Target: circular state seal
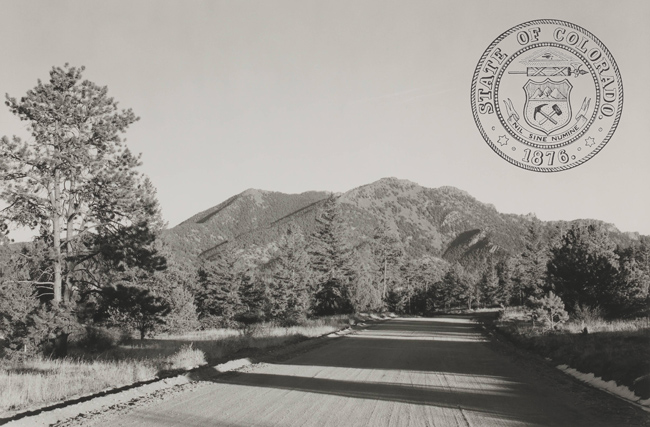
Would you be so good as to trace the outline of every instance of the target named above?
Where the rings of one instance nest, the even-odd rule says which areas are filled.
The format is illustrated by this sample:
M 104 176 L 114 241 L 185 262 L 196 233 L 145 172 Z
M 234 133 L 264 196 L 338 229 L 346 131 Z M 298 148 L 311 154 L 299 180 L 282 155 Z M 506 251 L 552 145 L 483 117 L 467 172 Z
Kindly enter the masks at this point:
M 500 35 L 487 49 L 481 58 L 474 73 L 471 91 L 471 104 L 475 121 L 484 139 L 496 153 L 511 163 L 525 169 L 542 172 L 562 171 L 584 163 L 600 151 L 613 135 L 621 116 L 623 101 L 622 81 L 616 63 L 607 48 L 590 32 L 572 23 L 556 20 L 535 20 L 514 27 Z

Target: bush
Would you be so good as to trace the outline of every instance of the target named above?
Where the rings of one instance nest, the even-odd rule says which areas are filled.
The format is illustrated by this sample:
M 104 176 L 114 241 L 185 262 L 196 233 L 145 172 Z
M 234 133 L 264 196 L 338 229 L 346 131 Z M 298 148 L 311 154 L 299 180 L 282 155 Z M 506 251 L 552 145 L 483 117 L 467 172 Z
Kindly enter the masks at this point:
M 96 320 L 103 321 L 109 325 L 127 328 L 138 331 L 141 339 L 153 334 L 156 326 L 164 323 L 164 318 L 170 311 L 169 304 L 161 298 L 152 295 L 149 290 L 131 286 L 118 285 L 114 287 L 108 286 L 102 289 L 102 304 L 99 311 L 96 315 Z
M 301 326 L 307 323 L 307 317 L 305 313 L 300 312 L 296 312 L 292 313 L 279 321 L 279 325 L 285 327 Z
M 180 348 L 179 351 L 168 357 L 168 361 L 171 369 L 178 369 L 189 370 L 206 364 L 205 353 L 198 349 L 193 348 L 193 342 Z
M 168 298 L 170 305 L 170 311 L 164 319 L 164 331 L 170 333 L 179 333 L 193 331 L 199 329 L 201 325 L 198 318 L 194 297 L 189 290 L 182 286 L 177 286 L 170 290 Z
M 261 324 L 264 320 L 264 313 L 260 310 L 253 310 L 238 314 L 233 318 L 236 322 L 236 327 L 242 335 L 247 336 L 253 336 L 260 328 Z
M 534 308 L 532 315 L 534 321 L 540 322 L 545 330 L 557 329 L 559 325 L 566 322 L 569 318 L 568 314 L 564 308 L 564 304 L 559 296 L 550 291 L 548 295 L 538 299 L 531 296 L 531 302 Z
M 63 357 L 67 352 L 67 339 L 69 335 L 80 331 L 82 327 L 78 322 L 75 314 L 68 310 L 65 304 L 54 306 L 47 303 L 41 305 L 33 312 L 27 315 L 25 319 L 5 335 L 5 355 L 11 359 L 20 360 L 38 355 L 43 355 L 51 357 Z
M 269 325 L 262 323 L 238 323 L 237 329 L 241 336 L 249 338 L 254 337 L 264 336 L 266 330 L 269 329 Z
M 116 346 L 125 341 L 125 332 L 120 330 L 93 326 L 87 326 L 85 332 L 77 341 L 77 346 L 78 346 L 88 351 L 95 352 L 105 351 Z
M 603 312 L 601 308 L 597 306 L 591 306 L 584 304 L 575 304 L 573 311 L 573 318 L 578 321 L 588 324 L 601 321 L 603 317 Z

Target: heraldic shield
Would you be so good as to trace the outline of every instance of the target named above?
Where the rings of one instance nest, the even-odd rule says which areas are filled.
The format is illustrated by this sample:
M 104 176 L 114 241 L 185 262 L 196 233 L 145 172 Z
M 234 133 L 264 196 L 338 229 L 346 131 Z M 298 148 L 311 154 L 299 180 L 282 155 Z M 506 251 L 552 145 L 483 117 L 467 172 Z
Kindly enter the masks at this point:
M 569 99 L 572 86 L 567 79 L 558 82 L 548 79 L 542 82 L 528 81 L 523 88 L 526 94 L 526 99 L 524 107 L 524 116 L 527 123 L 532 127 L 543 132 L 548 135 L 554 131 L 560 129 L 569 123 L 572 113 Z

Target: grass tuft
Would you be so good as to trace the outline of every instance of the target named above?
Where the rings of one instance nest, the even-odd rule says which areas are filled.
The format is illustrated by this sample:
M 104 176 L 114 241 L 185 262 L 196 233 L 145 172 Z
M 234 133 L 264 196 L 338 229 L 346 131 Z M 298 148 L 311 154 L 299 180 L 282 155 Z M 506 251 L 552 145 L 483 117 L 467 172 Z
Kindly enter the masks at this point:
M 168 358 L 168 361 L 170 365 L 170 369 L 175 370 L 179 369 L 184 370 L 189 370 L 207 364 L 205 354 L 199 349 L 193 348 L 193 343 L 182 346 L 179 350 Z

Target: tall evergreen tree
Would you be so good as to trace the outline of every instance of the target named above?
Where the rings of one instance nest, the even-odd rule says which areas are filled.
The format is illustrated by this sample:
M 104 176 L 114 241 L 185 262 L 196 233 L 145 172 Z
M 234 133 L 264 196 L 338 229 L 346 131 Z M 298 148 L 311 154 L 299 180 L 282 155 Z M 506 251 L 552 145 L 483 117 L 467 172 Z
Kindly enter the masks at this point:
M 613 285 L 613 291 L 614 295 L 611 310 L 620 315 L 637 315 L 647 313 L 650 309 L 650 249 L 649 240 L 643 239 L 626 248 L 617 248 L 616 253 L 619 257 L 619 274 L 618 279 Z
M 448 310 L 452 306 L 461 303 L 466 302 L 470 308 L 476 294 L 476 291 L 469 282 L 468 277 L 462 265 L 457 262 L 451 265 L 440 281 L 435 285 L 434 297 L 438 304 Z
M 607 309 L 611 308 L 613 285 L 617 278 L 618 257 L 615 251 L 616 247 L 604 226 L 597 223 L 586 224 L 580 223 L 574 223 L 563 235 L 559 245 L 551 249 L 551 257 L 548 263 L 548 273 L 552 284 L 558 296 L 562 298 L 570 311 L 578 304 Z
M 278 255 L 274 261 L 272 271 L 272 279 L 269 285 L 269 314 L 272 319 L 276 319 L 285 324 L 297 324 L 307 317 L 310 306 L 309 284 L 310 280 L 310 261 L 306 246 L 306 242 L 300 229 L 296 227 L 290 227 L 279 243 Z
M 139 332 L 141 340 L 153 333 L 156 326 L 164 323 L 164 316 L 168 314 L 170 310 L 169 304 L 162 298 L 152 295 L 148 289 L 134 286 L 126 286 L 119 284 L 115 286 L 108 286 L 102 289 L 102 305 L 98 311 L 96 319 L 108 322 L 111 326 L 132 329 Z
M 465 270 L 463 274 L 460 275 L 461 280 L 460 285 L 460 290 L 459 299 L 467 305 L 467 309 L 470 310 L 475 306 L 480 305 L 482 296 L 481 290 L 479 286 L 479 279 L 476 274 Z
M 496 265 L 496 271 L 498 279 L 498 284 L 499 290 L 497 296 L 497 304 L 509 305 L 512 300 L 513 296 L 514 283 L 513 279 L 515 258 L 513 257 L 512 257 L 498 261 Z
M 547 282 L 547 265 L 549 257 L 549 248 L 543 237 L 541 222 L 535 218 L 528 227 L 528 232 L 525 238 L 525 248 L 521 255 L 516 258 L 515 267 L 512 275 L 514 296 L 519 304 L 523 304 L 529 297 L 540 297 L 548 287 Z
M 346 227 L 342 220 L 341 209 L 335 196 L 331 196 L 326 200 L 323 208 L 318 218 L 318 228 L 312 236 L 309 250 L 311 268 L 314 274 L 313 279 L 314 300 L 313 305 L 316 314 L 329 314 L 346 313 L 352 310 L 350 299 L 350 285 L 353 276 L 352 259 L 352 252 L 346 237 L 347 232 Z
M 151 281 L 147 281 L 148 289 L 154 292 L 168 303 L 170 310 L 165 319 L 165 330 L 170 332 L 177 333 L 196 330 L 200 327 L 196 302 L 194 293 L 195 279 L 194 274 L 177 261 L 172 253 L 166 253 L 167 264 L 168 268 L 164 271 L 156 272 Z
M 269 283 L 272 282 L 272 273 L 268 272 L 264 272 L 259 270 L 250 270 L 243 276 L 242 281 L 239 287 L 239 296 L 242 307 L 238 320 L 253 323 L 264 321 L 268 318 L 270 295 L 269 297 L 270 289 Z
M 386 306 L 382 297 L 382 284 L 376 280 L 377 265 L 371 254 L 369 245 L 365 245 L 354 252 L 354 261 L 353 263 L 354 271 L 353 275 L 354 279 L 351 283 L 350 290 L 350 298 L 352 306 L 355 312 L 361 312 L 368 311 L 375 312 L 383 310 Z
M 197 304 L 201 323 L 205 327 L 218 327 L 234 325 L 236 316 L 242 311 L 242 304 L 240 296 L 240 289 L 245 276 L 243 267 L 238 265 L 236 255 L 230 252 L 223 252 L 214 260 L 205 262 L 198 270 L 198 280 L 199 288 L 197 294 Z
M 36 348 L 27 348 L 31 343 L 28 336 L 29 318 L 39 309 L 38 289 L 33 280 L 33 269 L 31 265 L 30 248 L 26 246 L 19 251 L 13 250 L 5 246 L 0 246 L 0 333 L 3 337 L 10 354 L 17 351 L 32 353 Z
M 19 100 L 7 95 L 6 104 L 12 113 L 26 123 L 31 136 L 27 139 L 3 137 L 0 146 L 0 198 L 8 205 L 0 213 L 0 223 L 11 223 L 40 230 L 42 242 L 49 246 L 47 279 L 40 283 L 49 285 L 52 305 L 59 307 L 52 312 L 73 313 L 76 293 L 95 279 L 91 266 L 100 257 L 109 258 L 115 264 L 151 264 L 152 268 L 164 267 L 150 246 L 160 222 L 159 211 L 151 183 L 135 169 L 140 165 L 139 157 L 132 154 L 123 143 L 120 135 L 138 119 L 131 110 L 119 110 L 115 101 L 109 97 L 107 89 L 82 78 L 83 69 L 66 66 L 51 69 L 49 82 L 40 82 Z M 60 327 L 59 338 L 64 343 L 68 333 Z
M 492 306 L 498 304 L 502 301 L 501 296 L 501 290 L 499 278 L 495 264 L 493 260 L 489 259 L 482 273 L 478 284 L 481 295 L 481 301 L 484 306 Z
M 400 283 L 400 269 L 404 256 L 404 249 L 398 234 L 390 230 L 389 225 L 385 221 L 374 229 L 372 242 L 373 256 L 378 267 L 377 276 L 381 285 L 383 299 L 387 298 L 389 290 Z

